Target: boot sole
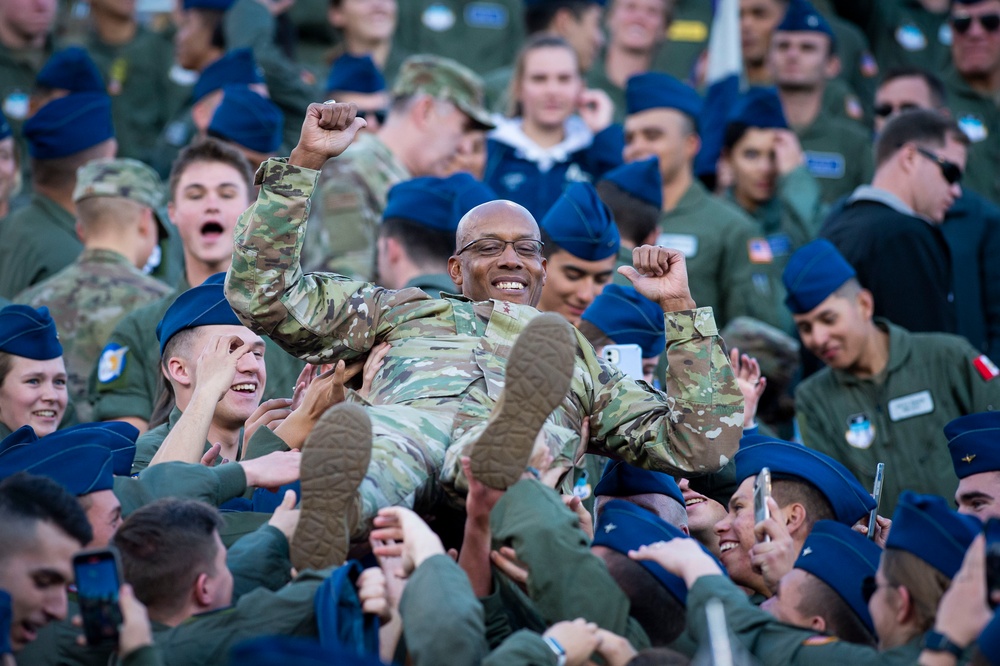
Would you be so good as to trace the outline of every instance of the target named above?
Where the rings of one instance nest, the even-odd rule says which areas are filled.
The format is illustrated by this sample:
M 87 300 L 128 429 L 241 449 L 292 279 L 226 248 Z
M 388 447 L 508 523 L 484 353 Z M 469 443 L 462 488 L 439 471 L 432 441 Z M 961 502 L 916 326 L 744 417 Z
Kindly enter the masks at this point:
M 471 468 L 476 479 L 490 487 L 503 490 L 514 484 L 524 472 L 533 449 L 536 437 L 548 417 L 562 402 L 569 390 L 574 370 L 577 344 L 571 325 L 559 315 L 545 312 L 531 320 L 517 337 L 506 367 L 504 390 L 484 431 L 471 452 Z
M 303 448 L 301 467 L 301 514 L 291 545 L 291 561 L 298 570 L 324 568 L 344 564 L 350 544 L 349 512 L 356 497 L 358 489 L 366 475 L 371 458 L 372 438 L 372 426 L 365 409 L 359 405 L 345 403 L 333 407 L 322 416 L 310 433 Z

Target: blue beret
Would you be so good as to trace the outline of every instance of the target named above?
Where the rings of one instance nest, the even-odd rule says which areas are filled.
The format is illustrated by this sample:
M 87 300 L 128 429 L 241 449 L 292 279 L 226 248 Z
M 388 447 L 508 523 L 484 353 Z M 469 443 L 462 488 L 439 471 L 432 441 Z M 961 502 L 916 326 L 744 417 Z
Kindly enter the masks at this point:
M 72 46 L 52 55 L 37 75 L 36 80 L 37 86 L 53 89 L 64 89 L 73 92 L 105 92 L 105 86 L 101 75 L 96 65 L 85 49 L 78 46 Z
M 492 189 L 467 173 L 460 172 L 446 178 L 430 177 L 420 177 L 398 183 L 390 189 L 386 207 L 383 212 L 383 219 L 400 218 L 408 220 L 437 231 L 454 233 L 462 217 L 471 209 L 483 203 L 498 199 Z
M 982 530 L 982 524 L 976 518 L 960 514 L 950 509 L 946 501 L 939 496 L 918 494 L 911 491 L 904 491 L 899 497 L 887 543 L 885 548 L 903 550 L 916 556 L 949 578 L 953 578 L 961 566 L 965 553 L 972 541 Z
M 666 108 L 675 109 L 689 116 L 696 122 L 702 111 L 702 98 L 694 89 L 671 75 L 657 72 L 647 72 L 630 77 L 626 84 L 626 114 L 632 114 L 656 108 Z
M 247 640 L 234 646 L 231 651 L 229 665 L 234 666 L 270 666 L 283 663 L 299 666 L 328 666 L 333 663 L 342 666 L 382 666 L 382 662 L 374 655 L 358 655 L 347 647 L 324 647 L 313 639 L 276 635 Z
M 761 128 L 788 129 L 788 125 L 779 98 L 775 89 L 770 87 L 756 87 L 748 89 L 739 99 L 727 119 L 727 123 L 741 123 L 751 127 Z
M 192 102 L 196 102 L 215 90 L 221 89 L 228 84 L 237 84 L 250 85 L 264 82 L 263 72 L 256 63 L 251 48 L 240 48 L 227 53 L 212 63 L 203 70 L 193 88 L 192 95 Z
M 369 55 L 356 56 L 346 53 L 333 62 L 326 84 L 325 90 L 329 92 L 340 91 L 370 94 L 386 90 L 386 81 L 383 75 Z
M 817 239 L 801 247 L 790 257 L 781 277 L 787 292 L 784 304 L 795 314 L 804 314 L 815 308 L 849 280 L 856 276 L 856 272 L 831 242 L 825 239 Z
M 283 139 L 284 116 L 281 110 L 270 100 L 242 85 L 225 85 L 223 100 L 215 111 L 208 127 L 208 133 L 260 153 L 269 154 L 278 151 Z
M 186 329 L 211 325 L 243 325 L 226 299 L 224 292 L 225 273 L 218 273 L 207 279 L 202 285 L 189 289 L 178 296 L 168 309 L 156 328 L 157 339 L 160 343 L 160 352 L 162 356 L 167 343 L 174 335 Z
M 41 439 L 41 444 L 53 444 L 59 446 L 69 446 L 75 444 L 102 445 L 112 454 L 113 472 L 114 476 L 130 476 L 136 449 L 136 441 L 140 433 L 138 429 L 130 424 L 123 422 L 110 421 L 78 424 L 55 432 Z
M 72 495 L 79 496 L 113 488 L 113 464 L 112 453 L 104 446 L 97 444 L 50 445 L 41 440 L 33 444 L 11 447 L 0 454 L 0 480 L 22 471 L 51 478 L 67 489 Z
M 983 472 L 1000 471 L 1000 412 L 989 411 L 960 417 L 949 422 L 944 428 L 944 432 L 949 441 L 948 445 L 956 475 L 960 479 Z
M 821 520 L 814 524 L 795 563 L 794 567 L 812 574 L 825 583 L 843 599 L 874 634 L 874 625 L 868 609 L 867 601 L 862 594 L 862 582 L 867 577 L 874 576 L 878 567 L 882 551 L 875 543 L 846 525 L 831 520 Z
M 12 129 L 5 115 L 0 110 L 0 141 L 1 141 L 10 137 L 13 135 Z
M 616 255 L 620 246 L 620 238 L 617 226 L 610 211 L 600 198 L 591 183 L 575 182 L 568 186 L 541 220 L 540 227 L 554 243 L 564 250 L 584 261 L 597 261 Z
M 5 591 L 0 588 L 0 655 L 5 655 L 12 654 L 13 650 L 10 639 L 10 627 L 12 619 L 12 603 L 11 596 Z
M 182 6 L 184 10 L 195 9 L 199 9 L 219 11 L 225 12 L 234 4 L 235 0 L 183 0 Z
M 627 555 L 630 550 L 638 550 L 641 546 L 678 538 L 690 538 L 678 528 L 670 524 L 648 511 L 624 500 L 611 500 L 605 504 L 595 528 L 595 534 L 592 546 L 603 546 L 620 553 Z M 683 580 L 651 561 L 636 561 L 644 568 L 652 574 L 662 586 L 682 604 L 686 604 L 687 589 Z M 703 545 L 702 550 L 710 555 Z
M 620 461 L 608 461 L 603 471 L 601 479 L 594 489 L 594 496 L 625 497 L 643 494 L 655 494 L 668 496 L 684 506 L 685 502 L 682 494 L 674 478 L 668 474 L 639 468 Z
M 821 33 L 829 37 L 831 42 L 835 42 L 835 36 L 829 22 L 806 0 L 791 0 L 786 11 L 784 18 L 775 30 L 779 31 L 800 32 L 816 32 Z
M 600 180 L 612 182 L 625 192 L 643 201 L 652 205 L 659 210 L 662 206 L 662 179 L 659 166 L 658 158 L 652 157 L 648 159 L 624 164 L 604 174 Z
M 744 436 L 735 457 L 737 479 L 741 481 L 758 474 L 762 468 L 769 467 L 773 479 L 786 479 L 804 481 L 813 485 L 826 497 L 834 512 L 836 520 L 850 527 L 876 507 L 870 494 L 844 465 L 828 456 L 799 444 L 761 435 Z
M 55 159 L 75 154 L 114 137 L 110 98 L 106 93 L 86 92 L 71 94 L 48 102 L 26 121 L 23 127 L 23 133 L 28 145 L 30 155 L 37 159 Z
M 49 314 L 48 307 L 42 307 L 37 310 L 26 305 L 10 305 L 0 310 L 0 351 L 14 355 L 37 360 L 48 360 L 61 357 L 63 353 L 54 321 Z
M 664 313 L 658 305 L 640 294 L 632 287 L 608 284 L 604 289 L 584 311 L 580 318 L 587 320 L 617 344 L 638 344 L 642 349 L 642 358 L 651 358 L 661 354 L 665 348 L 665 332 Z

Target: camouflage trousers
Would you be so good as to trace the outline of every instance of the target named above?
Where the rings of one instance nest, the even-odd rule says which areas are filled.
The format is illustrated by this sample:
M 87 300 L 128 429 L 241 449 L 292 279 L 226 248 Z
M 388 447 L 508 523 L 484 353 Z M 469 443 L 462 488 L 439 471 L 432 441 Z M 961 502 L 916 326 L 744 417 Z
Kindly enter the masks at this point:
M 414 401 L 404 404 L 366 405 L 372 424 L 372 456 L 367 474 L 359 490 L 361 498 L 360 515 L 352 534 L 355 541 L 367 538 L 373 518 L 381 507 L 400 506 L 418 510 L 442 500 L 462 506 L 468 485 L 460 466 L 460 457 L 468 455 L 485 428 L 494 404 L 485 391 L 485 383 L 480 379 L 464 395 Z M 551 416 L 544 428 L 545 438 L 554 459 L 553 466 L 570 467 L 579 447 L 579 434 L 571 428 L 556 424 Z

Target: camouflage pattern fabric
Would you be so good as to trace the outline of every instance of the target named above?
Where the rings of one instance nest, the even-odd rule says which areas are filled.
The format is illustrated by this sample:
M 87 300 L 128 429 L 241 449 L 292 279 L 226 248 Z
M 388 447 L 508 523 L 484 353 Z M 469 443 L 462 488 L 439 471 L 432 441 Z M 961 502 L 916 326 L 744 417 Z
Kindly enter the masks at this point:
M 27 290 L 17 297 L 17 301 L 34 307 L 47 306 L 52 314 L 64 349 L 63 357 L 67 368 L 69 396 L 83 421 L 90 421 L 92 412 L 88 399 L 88 376 L 101 354 L 102 349 L 118 322 L 133 309 L 163 296 L 171 291 L 167 285 L 141 273 L 123 256 L 110 250 L 95 249 L 83 251 L 78 260 L 55 275 Z
M 475 122 L 484 129 L 490 129 L 494 127 L 490 114 L 486 108 L 482 80 L 473 71 L 451 59 L 432 55 L 415 55 L 407 59 L 402 65 L 392 88 L 392 96 L 396 98 L 410 96 L 420 93 L 427 94 L 439 99 L 452 102 Z
M 257 202 L 242 215 L 236 229 L 236 247 L 225 290 L 231 304 L 245 325 L 272 338 L 292 354 L 313 363 L 356 360 L 381 341 L 393 346 L 374 378 L 368 399 L 374 434 L 372 463 L 363 489 L 364 503 L 360 536 L 379 504 L 397 501 L 407 504 L 427 490 L 423 480 L 439 476 L 446 490 L 462 490 L 457 458 L 475 442 L 502 391 L 507 358 L 519 331 L 538 312 L 533 308 L 496 300 L 475 303 L 459 296 L 435 300 L 416 288 L 392 291 L 337 275 L 301 272 L 300 259 L 311 197 L 320 173 L 271 158 L 258 169 L 256 181 L 261 187 Z M 578 449 L 582 418 L 590 416 L 590 449 L 647 468 L 680 474 L 716 471 L 735 453 L 742 431 L 743 401 L 709 307 L 665 315 L 669 368 L 665 394 L 633 380 L 599 358 L 581 335 L 571 390 L 543 428 L 558 465 L 570 466 Z

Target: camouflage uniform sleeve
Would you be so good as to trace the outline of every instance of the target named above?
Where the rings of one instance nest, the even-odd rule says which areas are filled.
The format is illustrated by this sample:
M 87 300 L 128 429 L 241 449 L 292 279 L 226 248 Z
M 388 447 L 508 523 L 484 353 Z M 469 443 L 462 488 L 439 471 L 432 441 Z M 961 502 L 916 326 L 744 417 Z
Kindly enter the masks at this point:
M 390 291 L 338 275 L 325 273 L 303 273 L 300 262 L 310 204 L 309 199 L 316 186 L 319 171 L 290 166 L 284 160 L 270 159 L 257 171 L 256 184 L 260 186 L 259 198 L 241 217 L 237 225 L 233 260 L 226 282 L 226 295 L 238 317 L 251 329 L 269 336 L 289 353 L 313 363 L 328 363 L 339 359 L 354 360 L 368 351 L 394 325 L 387 317 L 392 307 L 410 299 L 429 298 L 417 290 Z
M 592 376 L 596 378 L 590 421 L 592 441 L 603 442 L 604 451 L 598 450 L 592 452 L 608 454 L 638 466 L 670 473 L 713 472 L 721 468 L 736 452 L 742 432 L 744 403 L 710 307 L 667 313 L 665 317 L 668 367 L 664 392 L 656 391 L 643 382 L 633 381 L 605 362 L 584 345 L 584 354 L 592 368 Z

